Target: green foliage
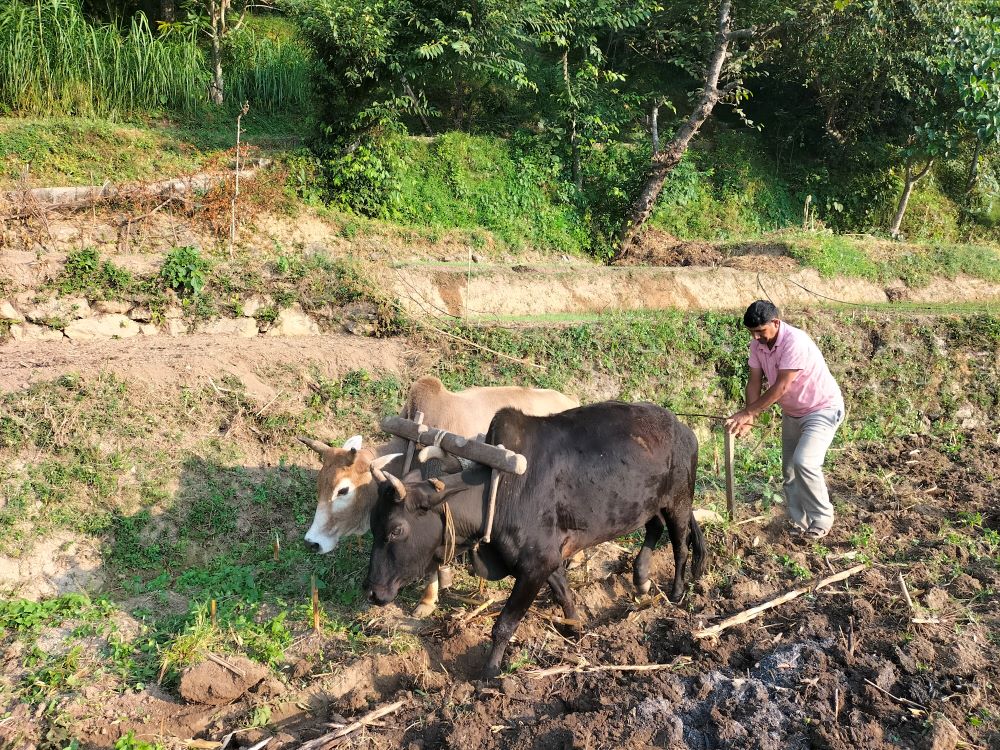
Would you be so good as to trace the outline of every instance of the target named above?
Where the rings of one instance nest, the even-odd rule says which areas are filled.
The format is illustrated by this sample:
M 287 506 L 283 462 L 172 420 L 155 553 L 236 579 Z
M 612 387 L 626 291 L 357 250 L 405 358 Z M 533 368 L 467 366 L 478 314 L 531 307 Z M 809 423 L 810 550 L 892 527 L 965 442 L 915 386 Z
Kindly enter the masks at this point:
M 36 634 L 44 627 L 60 623 L 64 620 L 78 617 L 91 606 L 90 600 L 85 596 L 77 594 L 68 594 L 60 597 L 41 601 L 35 601 L 23 599 L 10 599 L 0 600 L 0 628 L 7 634 L 13 633 L 22 635 L 29 634 Z
M 275 34 L 272 23 L 269 33 L 261 33 L 255 29 L 256 24 L 250 25 L 237 34 L 225 36 L 224 64 L 226 96 L 230 102 L 239 103 L 249 101 L 253 108 L 268 111 L 284 109 L 304 110 L 313 100 L 314 63 L 305 46 L 289 32 Z
M 100 254 L 94 247 L 69 252 L 64 268 L 54 283 L 62 294 L 81 293 L 91 298 L 116 299 L 133 288 L 135 280 L 129 272 L 116 266 L 108 260 L 101 261 Z
M 801 220 L 801 201 L 793 196 L 793 187 L 784 176 L 775 173 L 775 165 L 763 152 L 761 138 L 751 133 L 719 134 L 709 146 L 689 150 L 677 167 L 669 173 L 650 224 L 681 238 L 746 236 L 794 225 Z
M 487 229 L 508 246 L 519 248 L 525 245 L 575 253 L 588 246 L 587 232 L 573 207 L 559 199 L 559 162 L 526 140 L 506 142 L 498 139 L 468 136 L 454 131 L 428 142 L 394 136 L 364 141 L 354 152 L 328 162 L 330 191 L 334 200 L 360 213 L 414 225 L 454 229 Z
M 875 281 L 880 279 L 880 268 L 856 243 L 847 238 L 831 234 L 800 235 L 788 245 L 787 253 L 804 265 L 815 268 L 824 276 L 831 276 L 839 274 L 863 278 Z
M 113 750 L 165 750 L 165 746 L 160 743 L 150 743 L 136 738 L 134 732 L 130 730 L 117 740 L 113 746 Z
M 207 83 L 207 67 L 194 37 L 160 36 L 153 34 L 144 15 L 133 16 L 126 30 L 111 24 L 96 24 L 85 19 L 78 0 L 38 0 L 32 4 L 20 0 L 6 0 L 0 7 L 0 70 L 0 112 L 24 114 L 117 115 L 166 107 L 190 112 L 204 95 Z
M 338 149 L 324 163 L 330 197 L 333 203 L 366 216 L 383 217 L 388 215 L 391 207 L 401 197 L 400 174 L 403 168 L 402 156 L 403 142 L 402 138 L 389 136 L 378 138 L 365 135 L 354 148 L 343 150 Z
M 786 554 L 779 557 L 778 560 L 787 571 L 796 579 L 810 579 L 812 575 L 808 568 L 805 567 Z
M 198 249 L 191 246 L 173 248 L 167 255 L 161 267 L 160 277 L 166 286 L 182 295 L 199 295 L 204 287 L 207 272 L 209 268 L 208 261 L 202 257 Z

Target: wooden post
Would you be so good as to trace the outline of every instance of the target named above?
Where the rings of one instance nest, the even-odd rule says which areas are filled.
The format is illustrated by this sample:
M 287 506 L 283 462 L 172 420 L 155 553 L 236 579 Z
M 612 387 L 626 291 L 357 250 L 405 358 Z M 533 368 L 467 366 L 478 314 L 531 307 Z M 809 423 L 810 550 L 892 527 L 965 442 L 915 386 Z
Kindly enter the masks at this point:
M 213 628 L 217 628 L 217 609 L 216 600 L 212 599 L 210 602 L 210 621 Z
M 500 478 L 500 471 L 493 468 L 491 479 L 490 491 L 486 527 L 483 539 L 484 543 L 490 543 L 495 510 L 496 497 Z M 497 447 L 503 447 L 502 445 Z
M 736 510 L 733 469 L 734 457 L 734 449 L 733 436 L 728 430 L 724 429 L 725 445 L 726 499 L 730 521 L 734 521 L 736 517 Z
M 406 451 L 402 473 L 404 477 L 409 471 L 411 466 L 415 448 L 415 440 L 409 440 Z M 416 410 L 413 421 L 418 425 L 418 428 L 423 425 L 424 413 Z
M 273 557 L 274 561 L 279 561 L 280 555 L 280 545 L 279 534 L 276 530 L 273 546 Z

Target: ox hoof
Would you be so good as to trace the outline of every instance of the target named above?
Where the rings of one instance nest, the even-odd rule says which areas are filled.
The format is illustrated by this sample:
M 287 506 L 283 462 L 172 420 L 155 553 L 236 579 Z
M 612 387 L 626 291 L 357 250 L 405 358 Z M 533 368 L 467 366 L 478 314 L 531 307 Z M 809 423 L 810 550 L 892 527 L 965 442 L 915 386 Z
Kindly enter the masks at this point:
M 412 617 L 418 619 L 423 619 L 431 615 L 434 611 L 437 605 L 432 603 L 431 604 L 422 602 L 412 611 Z
M 640 595 L 644 595 L 648 594 L 651 588 L 651 582 L 648 578 L 646 581 L 641 584 L 636 586 L 637 591 Z

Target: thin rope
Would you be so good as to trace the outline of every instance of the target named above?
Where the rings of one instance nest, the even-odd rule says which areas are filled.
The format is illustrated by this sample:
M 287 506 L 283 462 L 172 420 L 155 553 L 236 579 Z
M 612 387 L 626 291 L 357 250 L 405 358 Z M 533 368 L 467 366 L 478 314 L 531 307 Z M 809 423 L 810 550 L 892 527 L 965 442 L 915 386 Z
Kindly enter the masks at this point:
M 449 566 L 453 561 L 455 557 L 456 545 L 456 535 L 452 513 L 448 502 L 442 504 L 443 509 L 444 527 L 444 538 L 443 542 L 444 550 L 444 559 L 441 567 Z

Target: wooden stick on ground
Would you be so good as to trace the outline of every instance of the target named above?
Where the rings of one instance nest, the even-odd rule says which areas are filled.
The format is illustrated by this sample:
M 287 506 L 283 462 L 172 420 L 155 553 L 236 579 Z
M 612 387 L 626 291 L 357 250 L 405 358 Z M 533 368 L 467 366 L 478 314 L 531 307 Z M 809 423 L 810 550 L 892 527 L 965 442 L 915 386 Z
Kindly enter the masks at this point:
M 921 710 L 927 713 L 929 713 L 928 709 L 924 706 L 908 699 L 897 696 L 882 688 L 875 683 L 865 678 L 864 682 L 873 687 L 880 692 L 890 698 L 905 705 L 908 705 Z
M 245 673 L 240 669 L 221 658 L 213 654 L 207 654 L 207 658 L 211 661 L 229 670 L 241 678 L 245 678 Z
M 690 661 L 689 657 L 680 657 L 669 663 L 661 664 L 621 665 L 603 665 L 590 666 L 585 662 L 575 665 L 561 665 L 545 669 L 526 671 L 522 674 L 535 679 L 539 679 L 550 676 L 569 673 L 593 673 L 609 671 L 622 672 L 648 672 L 674 668 Z
M 726 619 L 714 626 L 697 631 L 693 634 L 694 638 L 705 638 L 717 636 L 720 632 L 735 625 L 742 624 L 754 619 L 766 610 L 776 607 L 811 591 L 815 591 L 830 584 L 843 580 L 865 568 L 866 564 L 860 564 L 849 569 L 823 579 L 814 586 L 806 586 L 795 589 L 777 598 Z
M 909 610 L 913 613 L 915 609 L 902 573 L 898 573 L 898 581 L 904 598 L 908 606 Z
M 347 736 L 361 728 L 374 722 L 380 718 L 396 711 L 404 705 L 407 701 L 401 700 L 373 711 L 348 725 L 307 742 L 299 746 L 298 750 L 326 750 L 340 744 Z
M 495 599 L 491 597 L 478 606 L 459 620 L 459 624 L 463 626 L 466 625 L 495 603 Z

